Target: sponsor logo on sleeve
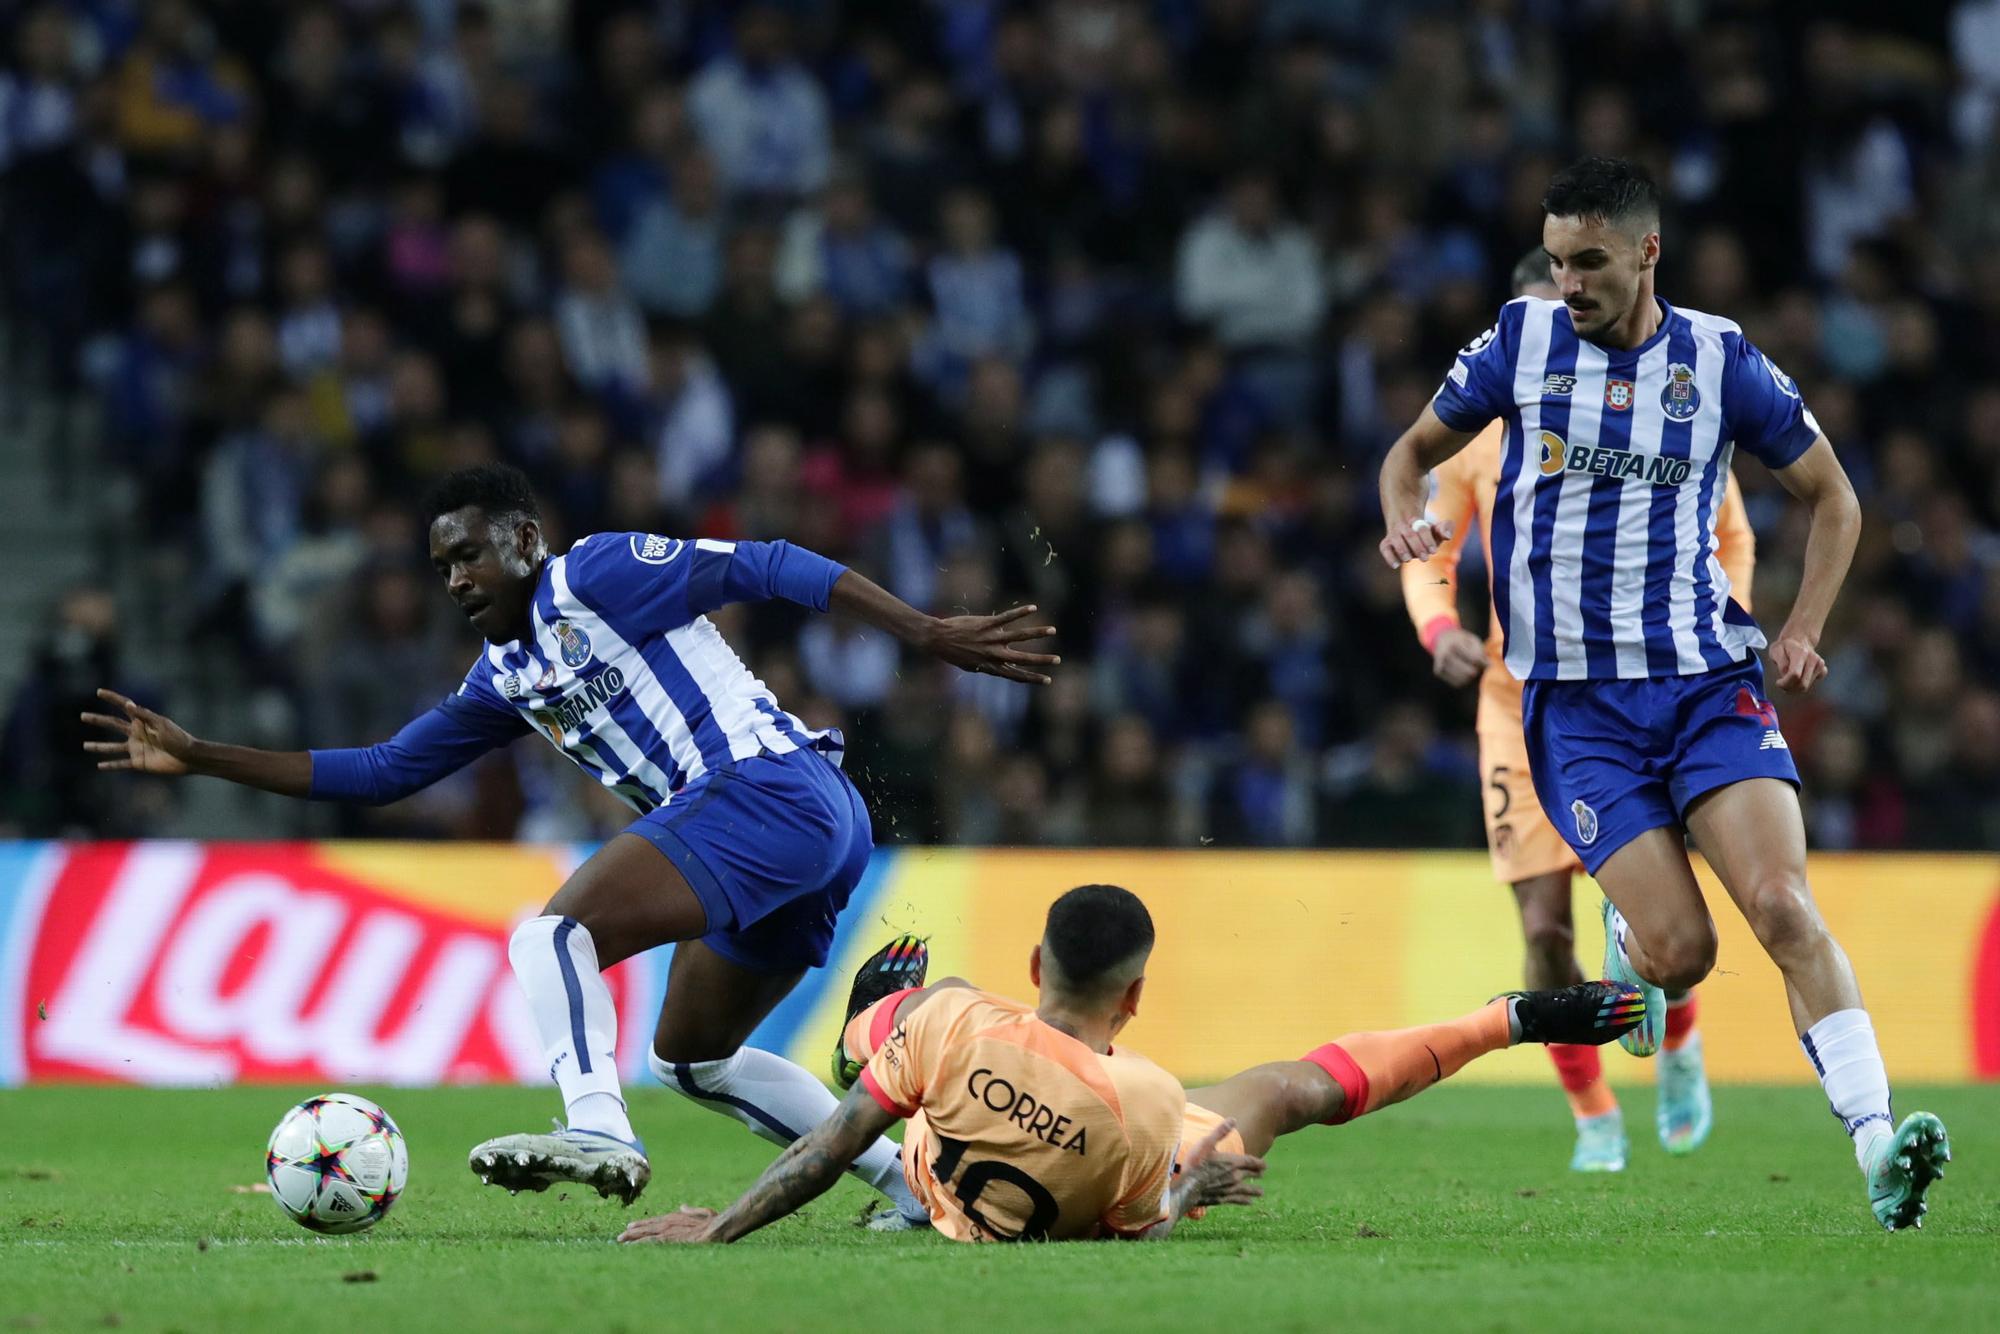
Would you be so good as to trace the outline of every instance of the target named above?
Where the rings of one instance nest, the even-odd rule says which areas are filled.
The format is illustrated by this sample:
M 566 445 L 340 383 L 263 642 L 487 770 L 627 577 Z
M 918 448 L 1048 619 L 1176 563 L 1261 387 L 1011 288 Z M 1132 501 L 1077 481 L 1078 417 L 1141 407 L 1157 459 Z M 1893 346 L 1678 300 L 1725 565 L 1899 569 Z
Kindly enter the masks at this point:
M 680 540 L 652 534 L 633 534 L 629 541 L 635 558 L 646 563 L 659 564 L 668 564 L 679 555 L 684 545 Z
M 1468 369 L 1463 361 L 1455 362 L 1449 373 L 1448 378 L 1461 389 L 1467 388 L 1469 379 Z
M 1771 359 L 1760 350 L 1758 354 L 1770 377 L 1778 389 L 1787 396 L 1797 400 L 1800 396 L 1795 381 L 1778 367 Z
M 1488 346 L 1496 338 L 1498 327 L 1496 323 L 1462 347 L 1457 354 L 1461 357 L 1471 357 L 1476 355 Z

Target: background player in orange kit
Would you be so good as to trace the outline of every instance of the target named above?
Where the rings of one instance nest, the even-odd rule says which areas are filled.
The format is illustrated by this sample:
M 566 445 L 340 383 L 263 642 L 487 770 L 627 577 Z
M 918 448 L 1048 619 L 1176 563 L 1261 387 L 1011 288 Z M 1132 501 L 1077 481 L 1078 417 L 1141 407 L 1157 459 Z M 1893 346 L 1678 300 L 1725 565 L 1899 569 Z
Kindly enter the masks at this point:
M 1522 727 L 1522 685 L 1504 665 L 1501 624 L 1489 609 L 1484 640 L 1459 624 L 1456 574 L 1465 532 L 1476 517 L 1484 550 L 1501 467 L 1502 422 L 1496 420 L 1433 473 L 1434 491 L 1428 517 L 1460 539 L 1445 542 L 1428 563 L 1407 563 L 1400 568 L 1406 607 L 1439 679 L 1454 687 L 1480 681 L 1477 721 L 1486 831 L 1495 878 L 1512 886 L 1526 943 L 1525 985 L 1532 988 L 1558 987 L 1583 980 L 1574 952 L 1571 881 L 1582 865 L 1542 811 L 1532 782 Z M 1668 1153 L 1689 1154 L 1705 1142 L 1712 1124 L 1712 1107 L 1696 1022 L 1696 992 L 1670 993 L 1658 1077 L 1657 1134 Z M 1603 1078 L 1597 1048 L 1556 1044 L 1549 1048 L 1578 1128 L 1570 1167 L 1580 1172 L 1623 1171 L 1629 1147 L 1618 1102 Z M 1718 556 L 1737 601 L 1750 611 L 1755 538 L 1733 473 L 1717 518 Z M 1547 254 L 1538 247 L 1522 257 L 1513 273 L 1513 294 L 1556 299 Z
M 1607 1042 L 1637 1022 L 1644 1005 L 1638 989 L 1606 982 L 1506 995 L 1448 1023 L 1343 1037 L 1294 1060 L 1258 1065 L 1214 1086 L 1184 1093 L 1177 1080 L 1143 1057 L 1111 1045 L 1138 1009 L 1154 937 L 1151 916 L 1136 895 L 1115 886 L 1086 884 L 1055 901 L 1028 968 L 1041 993 L 1035 1007 L 979 990 L 960 979 L 895 991 L 850 1016 L 843 1047 L 862 1072 L 837 1113 L 791 1146 L 727 1212 L 688 1208 L 628 1225 L 621 1241 L 730 1242 L 784 1216 L 828 1189 L 852 1157 L 900 1117 L 910 1120 L 902 1154 L 906 1179 L 940 1231 L 955 1240 L 1160 1239 L 1197 1207 L 1252 1200 L 1264 1153 L 1276 1138 L 1315 1124 L 1338 1124 L 1416 1095 L 1482 1055 L 1522 1041 Z M 863 996 L 869 973 L 905 942 L 899 941 L 865 964 L 855 992 Z

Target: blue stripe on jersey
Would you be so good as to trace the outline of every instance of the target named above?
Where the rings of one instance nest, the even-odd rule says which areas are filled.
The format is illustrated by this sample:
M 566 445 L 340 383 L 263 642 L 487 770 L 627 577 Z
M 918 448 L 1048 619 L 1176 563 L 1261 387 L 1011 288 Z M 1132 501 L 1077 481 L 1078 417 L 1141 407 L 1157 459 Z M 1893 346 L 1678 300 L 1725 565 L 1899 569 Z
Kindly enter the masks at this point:
M 619 635 L 637 650 L 690 728 L 705 767 L 711 770 L 729 765 L 732 757 L 728 741 L 714 721 L 708 701 L 662 636 L 645 643 L 623 633 Z M 667 761 L 671 792 L 679 791 L 685 782 L 684 771 L 673 759 L 671 751 L 632 691 L 625 691 L 612 702 L 611 715 L 646 756 Z M 617 626 L 605 609 L 590 598 L 571 579 L 568 594 L 618 634 Z M 549 604 L 553 609 L 553 579 L 545 579 L 543 585 Z
M 1566 476 L 1560 471 L 1538 485 L 1534 496 L 1530 568 L 1542 572 L 1534 581 L 1536 654 L 1537 665 L 1558 662 L 1553 604 L 1552 550 L 1557 509 Z M 1552 321 L 1548 354 L 1544 364 L 1545 374 L 1575 375 L 1579 341 L 1567 318 Z M 1540 428 L 1567 440 L 1571 405 L 1567 396 L 1544 400 Z M 1523 441 L 1522 457 L 1539 456 L 1540 441 Z
M 1626 480 L 1593 475 L 1586 518 L 1579 593 L 1579 606 L 1589 678 L 1614 678 L 1618 676 L 1617 648 L 1610 617 L 1611 598 L 1617 570 L 1618 531 L 1621 506 L 1626 487 Z M 1622 411 L 1611 410 L 1607 401 L 1601 413 L 1597 442 L 1600 448 L 1629 451 L 1636 401 Z M 1607 366 L 1607 379 L 1635 380 L 1638 357 L 1637 351 L 1611 353 Z
M 605 773 L 614 778 L 616 787 L 636 795 L 644 792 L 645 784 L 632 776 L 632 770 L 609 743 L 596 744 L 596 734 L 587 717 L 576 727 L 574 734 L 578 741 L 590 743 L 603 764 Z M 558 621 L 564 619 L 555 606 L 552 581 L 544 575 L 537 589 L 533 610 L 543 623 L 552 626 Z M 548 670 L 548 663 L 531 632 L 528 645 L 533 656 L 543 663 L 544 670 Z M 564 748 L 574 761 L 585 759 Z M 642 757 L 648 752 L 642 749 Z
M 663 637 L 641 647 L 640 653 L 686 722 L 706 768 L 712 770 L 726 767 L 734 761 L 730 741 L 716 721 L 708 698 L 695 681 L 678 655 Z
M 1643 623 L 1649 672 L 1655 675 L 1677 675 L 1681 670 L 1671 622 L 1671 592 L 1674 566 L 1678 553 L 1676 533 L 1678 488 L 1655 487 L 1651 496 L 1648 517 L 1648 549 Z M 1691 323 L 1677 312 L 1669 317 L 1669 363 L 1694 364 L 1697 351 Z M 1660 448 L 1661 457 L 1690 458 L 1694 422 L 1668 419 L 1663 424 Z
M 795 729 L 789 715 L 776 707 L 772 701 L 758 696 L 754 701 L 757 707 L 781 734 L 796 745 L 803 749 L 809 746 L 808 740 Z
M 1710 563 L 1714 548 L 1712 498 L 1718 495 L 1716 470 L 1729 452 L 1718 447 L 1710 456 L 1699 491 L 1697 515 L 1697 553 L 1694 566 L 1695 587 L 1694 600 L 1695 630 L 1703 657 L 1711 669 L 1732 665 L 1736 660 L 1719 642 L 1714 627 L 1717 604 Z
M 1511 600 L 1514 592 L 1510 576 L 1514 547 L 1519 539 L 1514 520 L 1514 492 L 1525 466 L 1527 447 L 1524 441 L 1522 424 L 1517 411 L 1504 418 L 1505 440 L 1503 444 L 1501 471 L 1489 522 L 1489 579 L 1495 610 L 1503 635 L 1503 656 L 1512 635 Z

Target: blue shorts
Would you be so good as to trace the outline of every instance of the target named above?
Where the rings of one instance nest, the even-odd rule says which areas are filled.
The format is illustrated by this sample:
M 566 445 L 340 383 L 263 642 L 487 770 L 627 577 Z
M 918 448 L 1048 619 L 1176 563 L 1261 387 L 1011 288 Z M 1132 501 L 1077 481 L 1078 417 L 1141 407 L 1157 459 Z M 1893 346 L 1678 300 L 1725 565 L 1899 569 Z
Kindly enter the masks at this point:
M 871 821 L 861 796 L 840 768 L 819 751 L 805 749 L 782 755 L 763 754 L 702 774 L 662 807 L 638 819 L 624 831 L 652 841 L 683 874 L 707 913 L 705 943 L 727 959 L 758 972 L 784 973 L 825 964 L 839 915 L 865 872 L 873 846 Z
M 1592 875 L 1620 847 L 1651 828 L 1683 826 L 1687 807 L 1705 793 L 1742 780 L 1770 776 L 1798 786 L 1799 777 L 1774 709 L 1765 697 L 1761 664 L 1754 654 L 1741 663 L 1698 675 L 1622 680 L 1528 681 L 1523 694 L 1524 733 L 1534 785 L 1545 813 Z

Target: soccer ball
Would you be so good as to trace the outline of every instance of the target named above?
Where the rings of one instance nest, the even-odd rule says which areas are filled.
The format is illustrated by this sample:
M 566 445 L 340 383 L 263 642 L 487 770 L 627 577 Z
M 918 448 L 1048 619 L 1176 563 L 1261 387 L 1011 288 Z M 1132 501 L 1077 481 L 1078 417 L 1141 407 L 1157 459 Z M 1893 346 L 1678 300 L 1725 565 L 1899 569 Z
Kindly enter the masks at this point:
M 371 1227 L 387 1214 L 408 1181 L 408 1153 L 403 1136 L 389 1115 L 374 1102 L 348 1093 L 330 1093 L 308 1099 L 286 1113 L 272 1133 L 267 1148 L 267 1176 L 273 1198 L 286 1215 L 310 1230 L 331 1234 L 354 1233 Z

